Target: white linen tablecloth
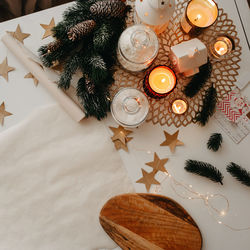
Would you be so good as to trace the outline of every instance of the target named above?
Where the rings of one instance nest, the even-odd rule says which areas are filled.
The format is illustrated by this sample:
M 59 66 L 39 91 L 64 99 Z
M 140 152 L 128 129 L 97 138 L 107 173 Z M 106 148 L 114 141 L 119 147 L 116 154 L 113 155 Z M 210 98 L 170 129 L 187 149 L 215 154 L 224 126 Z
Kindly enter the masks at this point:
M 21 123 L 0 134 L 0 250 L 7 250 L 82 250 L 114 247 L 115 245 L 102 229 L 99 223 L 99 212 L 101 208 L 108 199 L 117 194 L 134 191 L 132 185 L 126 174 L 119 156 L 112 143 L 107 130 L 102 123 L 94 119 L 85 120 L 80 123 L 75 122 L 57 105 L 52 105 L 38 110 Z

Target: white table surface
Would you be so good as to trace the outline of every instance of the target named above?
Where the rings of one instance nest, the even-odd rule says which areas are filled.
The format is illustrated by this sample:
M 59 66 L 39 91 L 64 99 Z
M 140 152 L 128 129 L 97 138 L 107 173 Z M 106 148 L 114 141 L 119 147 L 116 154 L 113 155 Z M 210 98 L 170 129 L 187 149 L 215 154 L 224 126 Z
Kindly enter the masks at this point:
M 129 144 L 129 153 L 119 151 L 121 157 L 137 192 L 146 192 L 145 185 L 134 183 L 142 176 L 141 167 L 148 171 L 152 169 L 144 164 L 153 160 L 153 153 L 157 152 L 160 158 L 169 158 L 166 168 L 176 179 L 187 184 L 191 184 L 195 190 L 201 193 L 220 193 L 226 196 L 230 203 L 230 212 L 221 220 L 236 228 L 250 227 L 250 189 L 236 181 L 226 172 L 226 165 L 232 161 L 250 170 L 249 161 L 250 136 L 246 137 L 239 145 L 235 144 L 216 123 L 212 117 L 207 126 L 203 127 L 192 124 L 184 128 L 180 127 L 179 139 L 186 144 L 182 147 L 177 147 L 175 153 L 171 153 L 168 147 L 159 147 L 164 139 L 163 129 L 172 134 L 177 130 L 174 126 L 169 127 L 145 123 L 139 128 L 134 130 L 133 139 Z M 38 107 L 50 104 L 55 102 L 40 83 L 36 88 L 31 79 L 23 79 L 28 72 L 21 63 L 17 61 L 14 55 L 0 42 L 0 63 L 7 56 L 9 65 L 17 69 L 9 74 L 9 83 L 0 76 L 0 102 L 5 101 L 6 110 L 14 114 L 6 118 L 3 128 L 0 125 L 0 133 L 18 123 Z M 201 200 L 185 200 L 176 195 L 171 188 L 167 178 L 162 185 L 161 194 L 171 197 L 179 203 L 187 210 L 197 223 L 203 235 L 203 250 L 250 250 L 250 230 L 237 232 L 219 224 L 209 214 L 207 208 Z M 26 47 L 35 53 L 41 45 L 50 42 L 52 38 L 41 39 L 44 31 L 39 23 L 48 24 L 53 16 L 57 24 L 62 18 L 62 13 L 70 4 L 66 4 L 30 15 L 0 23 L 0 38 L 4 35 L 5 31 L 14 31 L 19 23 L 23 32 L 32 34 L 24 42 Z M 250 79 L 249 75 L 250 61 L 250 54 L 237 11 L 233 0 L 217 0 L 218 5 L 223 8 L 236 25 L 242 48 L 242 55 L 240 64 L 239 77 L 244 74 L 246 78 Z M 186 159 L 195 159 L 209 162 L 219 168 L 224 175 L 224 185 L 217 184 L 200 177 L 187 173 L 183 168 Z M 224 139 L 222 148 L 216 154 L 206 149 L 206 142 L 212 132 L 222 133 Z M 102 122 L 107 126 L 117 126 L 110 116 Z M 241 92 L 250 99 L 250 89 L 249 85 Z

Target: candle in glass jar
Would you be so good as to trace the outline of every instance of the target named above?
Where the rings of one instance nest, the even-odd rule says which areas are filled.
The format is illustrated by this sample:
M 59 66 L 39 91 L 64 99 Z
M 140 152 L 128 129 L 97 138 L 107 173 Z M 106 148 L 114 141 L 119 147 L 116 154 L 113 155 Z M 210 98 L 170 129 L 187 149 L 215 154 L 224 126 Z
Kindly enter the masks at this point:
M 210 51 L 215 58 L 222 59 L 226 57 L 232 51 L 233 47 L 233 40 L 230 38 L 226 36 L 219 36 L 221 37 L 217 37 L 211 44 L 210 47 Z
M 213 0 L 191 0 L 188 4 L 186 11 L 182 19 L 181 24 L 182 27 L 185 32 L 188 33 L 193 29 L 196 27 L 200 28 L 204 28 L 208 27 L 213 24 L 216 20 L 218 15 L 218 10 L 217 6 Z
M 187 104 L 184 100 L 178 99 L 176 100 L 172 103 L 172 111 L 176 114 L 182 114 L 186 112 L 187 108 Z
M 176 77 L 174 72 L 169 67 L 165 66 L 156 66 L 156 67 L 146 74 L 144 81 L 144 89 L 146 93 L 147 94 L 151 97 L 156 98 L 162 98 L 168 95 L 174 88 L 176 84 Z
M 214 45 L 214 49 L 218 55 L 222 55 L 221 56 L 227 53 L 228 49 L 227 44 L 225 42 L 221 41 L 217 41 Z
M 158 92 L 156 93 L 162 94 L 167 93 L 171 91 L 175 85 L 176 79 L 175 75 L 171 69 L 167 67 L 164 66 L 160 66 L 152 70 L 149 76 L 149 84 L 153 91 Z

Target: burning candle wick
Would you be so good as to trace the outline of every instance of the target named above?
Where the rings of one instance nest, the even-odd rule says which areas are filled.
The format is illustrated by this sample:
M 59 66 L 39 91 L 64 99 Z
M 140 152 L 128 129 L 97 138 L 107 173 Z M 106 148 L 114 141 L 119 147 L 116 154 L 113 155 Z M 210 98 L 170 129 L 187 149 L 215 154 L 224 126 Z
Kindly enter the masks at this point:
M 199 13 L 196 18 L 193 20 L 197 22 L 200 18 L 201 20 L 201 16 L 202 17 Z
M 172 109 L 175 114 L 182 114 L 186 112 L 187 108 L 187 103 L 184 101 L 180 99 L 178 99 L 174 101 L 172 105 Z

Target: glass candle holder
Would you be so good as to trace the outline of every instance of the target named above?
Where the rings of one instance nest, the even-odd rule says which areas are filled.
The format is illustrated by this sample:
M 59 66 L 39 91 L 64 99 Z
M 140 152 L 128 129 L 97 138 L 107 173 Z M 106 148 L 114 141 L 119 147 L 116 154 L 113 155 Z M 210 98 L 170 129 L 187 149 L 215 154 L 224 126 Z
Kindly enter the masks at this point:
M 177 99 L 175 100 L 174 100 L 171 106 L 172 112 L 176 114 L 176 115 L 180 115 L 184 114 L 187 110 L 188 109 L 188 105 L 186 101 L 182 99 Z
M 214 57 L 217 59 L 221 60 L 226 58 L 231 52 L 233 50 L 234 46 L 233 40 L 227 36 L 224 36 L 222 35 L 213 40 L 210 44 L 209 48 L 212 55 Z
M 132 128 L 137 127 L 143 123 L 145 121 L 149 111 L 149 103 L 145 95 L 140 91 L 134 88 L 124 88 L 117 92 L 112 101 L 111 106 L 111 113 L 115 121 L 122 126 Z
M 163 98 L 167 96 L 172 92 L 176 85 L 176 76 L 172 69 L 166 66 L 163 65 L 159 65 L 148 71 L 145 76 L 143 83 L 143 87 L 146 94 L 151 97 L 157 99 Z
M 181 21 L 181 26 L 184 32 L 187 33 L 199 33 L 201 30 L 210 26 L 215 22 L 218 16 L 218 8 L 216 3 L 212 0 L 191 0 L 188 4 L 184 14 Z
M 129 71 L 136 72 L 142 71 L 148 68 L 152 63 L 156 57 L 158 53 L 159 48 L 159 44 L 158 39 L 154 31 L 148 27 L 140 24 L 141 25 L 134 25 L 126 29 L 121 35 L 118 42 L 118 47 L 117 56 L 118 60 L 123 67 L 124 68 Z

